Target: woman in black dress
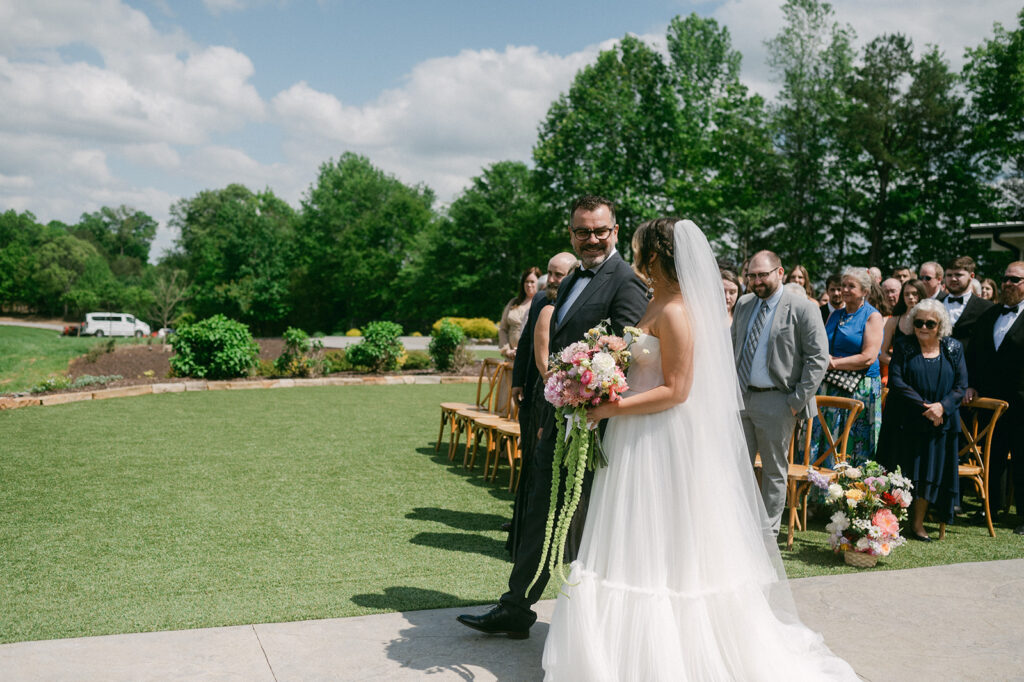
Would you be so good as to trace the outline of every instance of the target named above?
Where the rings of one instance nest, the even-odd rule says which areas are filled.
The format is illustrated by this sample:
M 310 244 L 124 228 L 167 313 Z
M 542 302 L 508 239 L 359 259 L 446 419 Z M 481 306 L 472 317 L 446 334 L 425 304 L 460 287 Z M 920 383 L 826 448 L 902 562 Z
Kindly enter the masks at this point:
M 950 336 L 951 324 L 944 305 L 932 299 L 923 299 L 909 313 L 914 332 L 912 336 L 902 336 L 895 341 L 889 369 L 889 392 L 884 413 L 878 460 L 888 467 L 900 466 L 903 474 L 913 482 L 914 501 L 911 507 L 909 539 L 932 541 L 923 525 L 928 506 L 932 506 L 940 521 L 951 523 L 959 494 L 958 459 L 959 405 L 967 387 L 967 373 L 962 344 Z

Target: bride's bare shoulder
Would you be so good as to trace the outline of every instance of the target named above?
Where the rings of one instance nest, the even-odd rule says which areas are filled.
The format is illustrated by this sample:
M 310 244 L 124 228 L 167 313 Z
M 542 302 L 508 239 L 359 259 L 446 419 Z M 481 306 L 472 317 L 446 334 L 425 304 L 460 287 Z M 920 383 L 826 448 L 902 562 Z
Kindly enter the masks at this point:
M 686 304 L 681 297 L 667 301 L 658 312 L 651 327 L 660 331 L 658 335 L 669 334 L 677 336 L 688 334 L 690 324 Z

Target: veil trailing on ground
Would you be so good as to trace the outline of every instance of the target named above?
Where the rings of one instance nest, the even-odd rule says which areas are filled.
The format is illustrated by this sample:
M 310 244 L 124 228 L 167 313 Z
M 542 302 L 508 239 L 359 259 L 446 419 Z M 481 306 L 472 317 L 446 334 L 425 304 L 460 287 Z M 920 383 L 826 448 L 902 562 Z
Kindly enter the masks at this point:
M 706 237 L 699 227 L 689 219 L 674 224 L 674 256 L 677 279 L 690 319 L 694 337 L 693 382 L 687 403 L 701 408 L 701 428 L 695 445 L 703 457 L 714 458 L 716 467 L 721 473 L 717 480 L 731 489 L 723 490 L 722 505 L 737 505 L 731 512 L 760 530 L 763 547 L 743 548 L 752 552 L 764 552 L 775 573 L 775 580 L 762 585 L 773 611 L 782 621 L 792 623 L 798 621 L 775 536 L 765 510 L 750 460 L 740 419 L 741 399 L 719 267 Z

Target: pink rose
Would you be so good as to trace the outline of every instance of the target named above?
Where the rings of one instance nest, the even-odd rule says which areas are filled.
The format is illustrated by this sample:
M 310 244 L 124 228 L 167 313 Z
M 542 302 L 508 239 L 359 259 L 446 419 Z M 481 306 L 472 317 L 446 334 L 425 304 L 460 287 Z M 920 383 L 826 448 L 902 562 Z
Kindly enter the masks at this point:
M 582 372 L 580 380 L 585 385 L 589 386 L 593 381 L 594 376 L 591 370 L 587 369 Z

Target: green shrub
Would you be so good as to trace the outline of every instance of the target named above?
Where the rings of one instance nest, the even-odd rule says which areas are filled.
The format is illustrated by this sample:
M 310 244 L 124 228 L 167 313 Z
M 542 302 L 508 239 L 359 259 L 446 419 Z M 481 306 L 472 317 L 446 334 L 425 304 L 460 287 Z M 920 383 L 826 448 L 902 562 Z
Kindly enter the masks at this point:
M 442 319 L 438 327 L 433 333 L 428 347 L 429 353 L 435 367 L 440 371 L 447 371 L 459 369 L 460 356 L 465 355 L 466 336 L 461 327 L 449 319 Z
M 274 364 L 276 371 L 283 376 L 305 377 L 316 376 L 322 373 L 324 368 L 323 355 L 323 343 L 318 339 L 310 340 L 309 336 L 301 329 L 288 327 L 282 336 L 285 345 L 281 355 L 277 359 Z
M 471 318 L 445 317 L 435 322 L 432 328 L 432 333 L 436 333 L 440 328 L 442 320 L 449 320 L 460 327 L 467 337 L 474 339 L 496 339 L 498 336 L 498 331 L 496 323 L 486 318 Z
M 257 365 L 259 349 L 246 325 L 219 314 L 180 329 L 171 337 L 170 342 L 175 353 L 170 360 L 171 368 L 175 376 L 215 379 L 225 379 L 246 376 Z
M 405 350 L 398 337 L 402 335 L 402 327 L 396 323 L 383 321 L 367 323 L 363 330 L 363 341 L 347 348 L 346 357 L 353 365 L 365 367 L 374 372 L 395 371 L 399 366 L 399 359 Z
M 69 388 L 72 382 L 70 376 L 62 375 L 52 375 L 43 381 L 29 388 L 29 393 L 41 393 L 49 391 L 61 390 Z
M 402 366 L 404 370 L 415 370 L 426 369 L 430 367 L 432 361 L 430 356 L 426 351 L 418 350 L 407 351 L 407 356 Z
M 190 312 L 183 312 L 174 319 L 170 326 L 176 330 L 196 323 L 197 319 L 194 313 Z
M 324 357 L 326 373 L 333 373 L 351 371 L 355 368 L 348 360 L 344 349 L 335 349 L 327 351 Z
M 359 337 L 363 336 L 361 330 L 357 328 L 352 328 L 345 332 L 344 336 L 351 337 Z
M 275 365 L 275 361 L 267 359 L 259 359 L 255 369 L 255 375 L 262 377 L 274 377 L 279 376 Z
M 81 375 L 71 383 L 71 388 L 80 388 L 93 385 L 104 385 L 122 379 L 123 375 L 101 375 L 97 376 L 89 375 Z

